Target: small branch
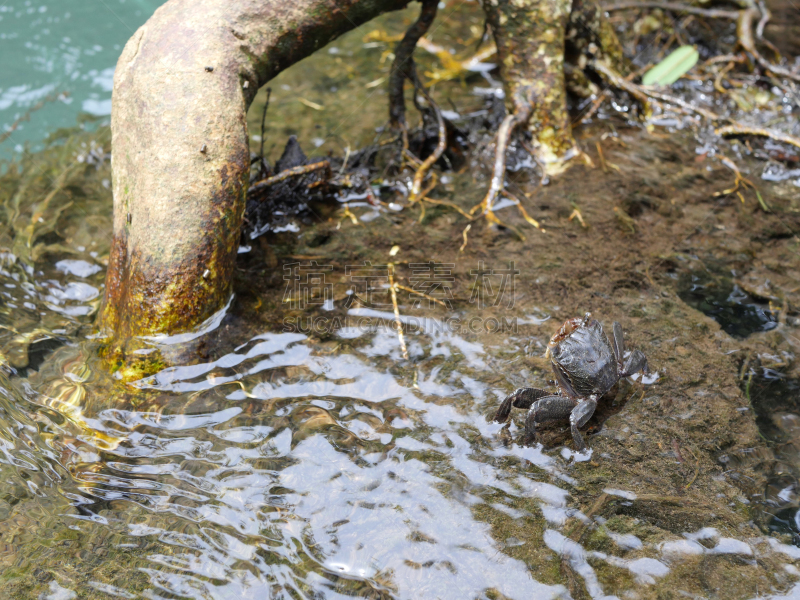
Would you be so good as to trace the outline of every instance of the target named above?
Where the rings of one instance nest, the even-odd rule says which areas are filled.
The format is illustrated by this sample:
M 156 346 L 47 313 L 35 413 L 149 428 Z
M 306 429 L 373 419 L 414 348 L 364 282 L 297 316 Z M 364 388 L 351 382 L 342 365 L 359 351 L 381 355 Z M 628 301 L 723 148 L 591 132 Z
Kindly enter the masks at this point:
M 758 9 L 752 7 L 741 11 L 737 23 L 737 35 L 739 43 L 747 52 L 751 54 L 756 61 L 762 68 L 779 76 L 794 80 L 800 82 L 800 75 L 792 72 L 782 67 L 773 64 L 768 61 L 760 54 L 756 48 L 752 33 L 754 19 L 759 13 Z
M 437 146 L 434 151 L 426 158 L 417 170 L 414 177 L 409 198 L 409 203 L 413 203 L 420 199 L 422 182 L 430 169 L 439 159 L 446 149 L 447 141 L 445 123 L 438 106 L 432 99 L 416 77 L 415 74 L 415 85 L 424 96 L 433 110 L 436 116 L 438 125 L 438 141 Z
M 427 294 L 402 285 L 398 283 L 394 283 L 394 287 L 408 292 L 414 294 L 421 296 L 433 302 L 441 305 L 445 307 L 448 307 L 447 303 L 439 299 L 433 297 Z
M 609 97 L 608 90 L 604 90 L 599 93 L 597 97 L 592 104 L 587 112 L 580 116 L 577 123 L 582 123 L 592 118 L 597 111 L 605 100 Z
M 252 185 L 248 190 L 249 195 L 292 177 L 308 174 L 314 171 L 324 169 L 330 171 L 330 164 L 328 160 L 324 160 L 319 162 L 295 167 L 282 171 L 278 174 L 260 181 Z
M 646 95 L 652 98 L 676 105 L 688 111 L 693 112 L 713 121 L 717 121 L 724 118 L 719 115 L 707 109 L 694 105 L 679 98 L 658 92 L 645 88 L 641 88 Z
M 726 66 L 721 69 L 715 78 L 714 85 L 715 89 L 722 94 L 726 94 L 727 92 L 723 86 L 722 88 L 722 78 L 734 67 L 735 63 L 730 61 Z
M 715 56 L 709 59 L 703 63 L 702 67 L 707 67 L 713 64 L 724 62 L 728 62 L 741 63 L 746 62 L 746 58 L 740 54 L 728 54 L 722 55 Z
M 738 135 L 751 135 L 767 137 L 773 140 L 791 145 L 800 148 L 800 138 L 779 132 L 762 128 L 752 127 L 737 123 L 734 124 L 721 127 L 715 130 L 716 134 L 721 136 Z
M 693 112 L 713 121 L 717 121 L 723 118 L 711 111 L 694 105 L 679 98 L 667 95 L 644 86 L 640 86 L 628 81 L 617 74 L 606 65 L 600 61 L 596 61 L 592 63 L 593 68 L 608 79 L 611 84 L 629 93 L 645 105 L 645 111 L 648 115 L 650 111 L 648 107 L 650 98 L 678 106 L 690 112 Z
M 404 359 L 408 360 L 408 352 L 404 337 L 397 299 L 397 292 L 396 294 L 397 285 L 394 280 L 394 264 L 390 263 L 388 273 L 389 281 L 389 285 L 395 320 L 395 324 L 402 353 Z
M 739 11 L 732 11 L 716 9 L 704 9 L 679 3 L 669 2 L 635 2 L 623 2 L 602 5 L 602 9 L 606 11 L 611 11 L 629 9 L 634 9 L 655 8 L 687 14 L 691 14 L 711 18 L 716 18 L 732 20 L 736 21 L 739 17 Z

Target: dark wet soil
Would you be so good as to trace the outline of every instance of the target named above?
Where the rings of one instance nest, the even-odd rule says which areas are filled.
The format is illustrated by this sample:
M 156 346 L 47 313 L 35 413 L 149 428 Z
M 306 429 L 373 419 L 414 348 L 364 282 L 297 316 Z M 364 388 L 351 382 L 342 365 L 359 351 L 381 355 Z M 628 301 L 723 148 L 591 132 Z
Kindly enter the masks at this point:
M 512 205 L 497 213 L 503 221 L 524 233 L 525 239 L 482 220 L 472 223 L 465 249 L 460 251 L 466 219 L 452 210 L 429 206 L 420 223 L 420 208 L 382 212 L 372 220 L 355 224 L 336 212 L 296 235 L 270 234 L 258 251 L 242 258 L 238 289 L 244 313 L 253 320 L 286 318 L 280 299 L 284 291 L 283 266 L 290 262 L 316 260 L 343 272 L 345 265 L 388 262 L 393 247 L 400 247 L 394 258 L 401 284 L 412 285 L 402 268 L 431 260 L 453 264 L 453 304 L 456 311 L 468 306 L 476 265 L 513 265 L 518 270 L 513 305 L 501 314 L 521 317 L 545 309 L 552 317 L 551 332 L 563 320 L 589 311 L 607 325 L 616 320 L 622 323 L 629 346 L 643 349 L 659 380 L 649 388 L 623 383 L 606 398 L 587 428 L 595 459 L 574 466 L 583 511 L 636 524 L 636 528 L 677 534 L 707 526 L 756 534 L 752 521 L 766 527 L 775 520 L 762 502 L 772 476 L 764 464 L 779 461 L 757 427 L 776 408 L 796 414 L 796 391 L 782 396 L 755 379 L 748 398 L 742 370 L 746 356 L 785 355 L 784 377 L 796 377 L 798 290 L 800 267 L 800 199 L 794 189 L 758 182 L 757 186 L 773 212 L 762 211 L 754 195 L 742 203 L 736 195 L 716 196 L 731 185 L 732 173 L 715 159 L 696 154 L 689 132 L 650 135 L 637 128 L 618 128 L 614 137 L 602 139 L 609 129 L 603 124 L 580 131 L 581 143 L 588 150 L 601 143 L 605 158 L 620 170 L 579 165 L 542 188 L 527 172 L 510 186 L 547 233 L 530 228 Z M 552 377 L 547 360 L 533 342 L 545 339 L 539 326 L 519 324 L 519 335 L 531 334 L 531 348 L 525 355 L 510 356 L 486 384 L 509 392 L 520 386 L 546 386 Z M 726 564 L 704 565 L 707 588 L 693 590 L 702 596 L 713 589 L 715 597 L 740 596 L 752 578 L 774 576 L 758 564 L 729 571 Z M 468 209 L 480 199 L 486 176 L 485 170 L 453 176 L 453 183 L 439 186 L 434 194 Z M 564 423 L 544 427 L 540 439 L 549 449 L 573 443 Z M 611 481 L 648 499 L 631 503 L 603 500 L 603 490 Z M 748 462 L 731 469 L 731 456 L 745 455 L 755 447 L 763 449 L 758 473 Z M 520 442 L 523 413 L 515 415 L 517 427 L 498 433 L 510 443 Z M 512 523 L 495 523 L 498 537 L 513 535 Z M 349 284 L 344 281 L 333 283 L 334 298 L 344 297 Z M 569 217 L 578 209 L 586 226 Z M 487 418 L 496 410 L 496 403 L 486 405 Z M 760 169 L 752 159 L 744 168 Z M 373 210 L 352 209 L 358 216 Z M 491 344 L 486 333 L 476 338 Z

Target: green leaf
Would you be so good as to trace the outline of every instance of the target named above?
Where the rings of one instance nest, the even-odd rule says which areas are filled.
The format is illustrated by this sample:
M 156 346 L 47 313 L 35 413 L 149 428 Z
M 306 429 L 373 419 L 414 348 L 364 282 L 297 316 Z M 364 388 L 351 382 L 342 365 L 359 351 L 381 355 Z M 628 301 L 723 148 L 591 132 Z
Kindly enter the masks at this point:
M 663 86 L 670 85 L 676 81 L 690 70 L 697 62 L 699 58 L 699 53 L 693 46 L 685 45 L 675 50 L 647 72 L 642 79 L 643 85 L 659 85 Z

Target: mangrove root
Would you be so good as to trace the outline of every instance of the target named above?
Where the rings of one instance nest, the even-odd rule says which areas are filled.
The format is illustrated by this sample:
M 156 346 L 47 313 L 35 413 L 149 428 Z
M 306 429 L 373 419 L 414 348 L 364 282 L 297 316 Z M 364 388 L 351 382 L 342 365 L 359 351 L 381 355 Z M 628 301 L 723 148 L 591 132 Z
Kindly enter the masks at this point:
M 258 89 L 281 71 L 342 34 L 388 11 L 404 8 L 408 0 L 263 0 L 169 0 L 133 35 L 122 52 L 115 71 L 112 115 L 114 227 L 100 326 L 107 337 L 106 355 L 115 369 L 139 357 L 135 350 L 150 343 L 143 336 L 183 332 L 198 326 L 228 303 L 242 224 L 250 167 L 246 112 Z M 133 370 L 122 377 L 136 376 Z

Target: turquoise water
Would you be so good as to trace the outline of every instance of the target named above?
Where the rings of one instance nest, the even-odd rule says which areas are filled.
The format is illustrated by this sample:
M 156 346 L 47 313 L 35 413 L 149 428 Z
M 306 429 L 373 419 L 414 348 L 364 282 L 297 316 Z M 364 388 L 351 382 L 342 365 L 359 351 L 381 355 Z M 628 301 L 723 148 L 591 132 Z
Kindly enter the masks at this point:
M 0 158 L 10 158 L 28 146 L 35 151 L 48 135 L 60 128 L 77 126 L 80 115 L 94 117 L 103 123 L 110 115 L 113 74 L 116 61 L 125 43 L 137 28 L 145 22 L 162 2 L 158 0 L 8 0 L 0 4 L 0 54 L 2 61 L 0 72 L 0 130 L 7 131 L 18 118 L 43 99 L 64 93 L 68 94 L 45 104 L 30 121 L 22 123 L 0 146 Z

